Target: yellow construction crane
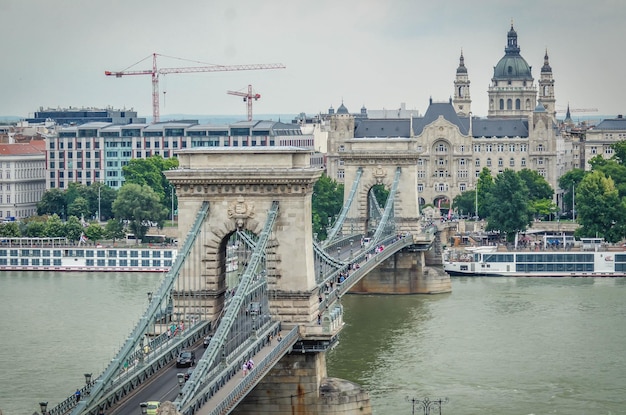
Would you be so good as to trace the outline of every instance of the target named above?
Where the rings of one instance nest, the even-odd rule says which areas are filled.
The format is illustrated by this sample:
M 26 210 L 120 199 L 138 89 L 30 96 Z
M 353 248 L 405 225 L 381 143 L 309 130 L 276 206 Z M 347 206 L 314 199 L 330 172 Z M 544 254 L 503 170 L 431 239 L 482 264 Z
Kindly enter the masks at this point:
M 157 56 L 165 56 L 154 53 L 152 55 L 153 60 L 152 69 L 140 70 L 130 70 L 126 69 L 121 71 L 105 71 L 105 76 L 114 76 L 118 78 L 130 75 L 151 75 L 152 79 L 152 94 L 153 122 L 159 122 L 159 75 L 178 73 L 218 72 L 219 71 L 240 71 L 249 70 L 272 69 L 283 69 L 287 67 L 281 63 L 269 64 L 226 65 L 195 66 L 191 67 L 164 68 L 157 69 Z M 138 62 L 139 63 L 149 58 L 149 56 Z

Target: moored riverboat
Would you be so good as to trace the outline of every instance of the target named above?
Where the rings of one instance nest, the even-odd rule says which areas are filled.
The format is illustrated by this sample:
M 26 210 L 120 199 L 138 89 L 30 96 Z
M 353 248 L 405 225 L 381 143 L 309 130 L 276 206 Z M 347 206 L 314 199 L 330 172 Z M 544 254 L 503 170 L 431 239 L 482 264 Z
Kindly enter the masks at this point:
M 68 244 L 65 238 L 11 238 L 2 240 L 0 244 L 0 270 L 57 271 L 134 272 L 164 272 L 169 271 L 177 255 L 177 246 L 162 246 L 90 245 L 74 245 Z
M 540 277 L 626 277 L 626 252 L 595 248 L 593 251 L 581 249 L 539 250 L 501 250 L 494 247 L 481 247 L 462 249 L 449 249 L 444 254 L 444 270 L 452 276 L 517 276 Z

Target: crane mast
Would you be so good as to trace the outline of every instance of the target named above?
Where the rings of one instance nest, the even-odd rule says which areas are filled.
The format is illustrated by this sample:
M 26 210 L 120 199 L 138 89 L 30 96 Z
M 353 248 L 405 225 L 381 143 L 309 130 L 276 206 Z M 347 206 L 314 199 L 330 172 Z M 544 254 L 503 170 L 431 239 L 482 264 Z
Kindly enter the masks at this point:
M 243 101 L 247 103 L 247 113 L 248 121 L 252 121 L 253 118 L 252 113 L 252 100 L 257 100 L 262 96 L 259 94 L 252 91 L 252 85 L 248 85 L 247 94 L 246 92 L 232 91 L 227 91 L 227 94 L 243 97 Z
M 220 72 L 221 71 L 241 71 L 250 70 L 273 69 L 283 69 L 287 67 L 281 63 L 265 64 L 251 64 L 229 65 L 221 65 L 199 66 L 189 67 L 157 68 L 157 58 L 158 54 L 154 53 L 152 55 L 153 60 L 152 69 L 140 70 L 105 71 L 105 76 L 113 76 L 120 79 L 122 76 L 141 75 L 151 75 L 152 81 L 152 100 L 153 122 L 159 122 L 160 118 L 159 110 L 160 106 L 159 99 L 159 75 L 178 73 Z

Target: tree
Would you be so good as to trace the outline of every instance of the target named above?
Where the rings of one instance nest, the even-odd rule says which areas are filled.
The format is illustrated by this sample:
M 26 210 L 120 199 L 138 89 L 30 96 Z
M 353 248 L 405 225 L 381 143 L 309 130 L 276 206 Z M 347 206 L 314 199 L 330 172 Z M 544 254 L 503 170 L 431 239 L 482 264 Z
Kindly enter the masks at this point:
M 574 207 L 573 206 L 574 199 L 573 194 L 575 188 L 583 179 L 586 174 L 585 170 L 579 169 L 572 169 L 559 178 L 559 187 L 564 191 L 563 196 L 563 209 L 567 211 L 572 211 Z
M 70 216 L 66 223 L 65 223 L 63 228 L 66 239 L 67 237 L 71 241 L 78 241 L 83 233 L 84 229 L 79 219 L 75 216 Z
M 78 218 L 87 218 L 91 217 L 89 204 L 87 200 L 81 196 L 77 196 L 73 201 L 68 203 L 68 213 L 69 217 L 74 216 Z
M 552 200 L 554 195 L 554 191 L 548 182 L 536 171 L 525 168 L 521 170 L 517 173 L 528 189 L 528 200 L 534 201 L 543 199 Z
M 620 197 L 612 179 L 607 177 L 600 171 L 594 171 L 584 177 L 577 190 L 576 207 L 578 221 L 581 226 L 576 232 L 576 236 L 591 237 L 602 237 L 609 242 L 619 242 L 624 236 L 626 212 L 626 207 Z
M 313 232 L 318 234 L 318 240 L 325 240 L 327 237 L 328 218 L 332 218 L 339 214 L 343 205 L 344 186 L 338 183 L 324 174 L 320 178 L 316 183 L 314 187 L 312 202 L 312 212 Z
M 146 185 L 153 189 L 158 196 L 160 201 L 163 205 L 171 214 L 172 198 L 176 199 L 172 186 L 163 173 L 163 171 L 178 167 L 179 163 L 177 158 L 171 158 L 165 159 L 159 155 L 155 155 L 144 159 L 136 159 L 130 160 L 129 164 L 123 167 L 125 184 L 135 183 L 141 186 Z
M 470 216 L 475 210 L 475 202 L 476 190 L 468 190 L 456 196 L 453 200 L 452 208 L 456 211 L 462 213 L 466 213 Z
M 121 221 L 117 219 L 112 219 L 107 222 L 104 231 L 104 235 L 107 239 L 111 239 L 115 241 L 117 239 L 121 239 L 125 237 L 124 227 Z
M 497 206 L 497 208 L 490 209 L 486 230 L 499 231 L 505 234 L 508 241 L 513 241 L 516 233 L 525 231 L 530 224 L 532 212 L 530 210 L 527 198 L 528 193 L 528 189 L 521 178 L 520 178 L 513 170 L 507 169 L 497 176 L 490 194 L 492 206 Z
M 95 242 L 100 240 L 104 238 L 105 233 L 104 229 L 97 223 L 91 223 L 88 227 L 84 229 L 84 233 L 87 239 L 88 239 Z
M 117 198 L 113 204 L 113 209 L 116 219 L 130 221 L 128 226 L 132 233 L 136 236 L 137 240 L 143 239 L 149 228 L 151 222 L 156 222 L 162 225 L 162 223 L 167 216 L 167 209 L 160 203 L 158 195 L 147 185 L 141 186 L 137 184 L 130 183 L 123 186 L 118 192 Z
M 391 190 L 386 189 L 384 185 L 382 184 L 377 184 L 372 187 L 371 191 L 374 192 L 374 197 L 376 198 L 378 205 L 382 208 L 384 208 L 386 204 L 390 191 Z
M 24 223 L 24 228 L 22 234 L 27 237 L 33 237 L 31 238 L 39 237 L 43 237 L 45 234 L 45 221 L 39 220 L 29 220 Z
M 18 225 L 16 222 L 11 222 L 7 223 L 0 223 L 0 236 L 7 237 L 20 237 L 20 233 Z
M 484 218 L 489 216 L 491 208 L 491 196 L 492 190 L 494 186 L 494 180 L 490 170 L 485 166 L 481 171 L 479 175 L 479 179 L 477 183 L 477 189 L 478 193 L 477 197 L 478 201 L 478 212 L 475 213 L 480 217 Z
M 54 188 L 49 190 L 44 193 L 41 200 L 37 204 L 37 215 L 45 215 L 47 214 L 52 215 L 56 214 L 57 215 L 62 216 L 66 209 L 65 195 L 62 190 Z
M 47 221 L 46 221 L 44 233 L 46 237 L 65 237 L 64 225 L 60 218 L 57 214 L 53 214 L 52 216 L 48 217 Z
M 590 160 L 589 163 L 592 167 L 592 171 L 600 171 L 607 177 L 613 179 L 614 184 L 621 198 L 626 196 L 626 165 L 622 164 L 621 159 L 614 156 L 610 159 L 604 159 L 600 154 Z

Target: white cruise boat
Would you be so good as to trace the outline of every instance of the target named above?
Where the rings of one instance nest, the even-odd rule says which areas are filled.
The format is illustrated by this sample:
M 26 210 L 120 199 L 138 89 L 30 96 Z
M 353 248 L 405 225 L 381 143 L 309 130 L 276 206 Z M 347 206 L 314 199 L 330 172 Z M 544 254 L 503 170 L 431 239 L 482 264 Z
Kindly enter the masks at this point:
M 502 251 L 490 246 L 477 248 L 461 249 L 454 248 L 444 251 L 444 270 L 452 276 L 526 276 L 535 277 L 594 276 L 621 277 L 626 276 L 626 251 L 609 251 L 596 246 L 592 249 L 528 250 Z

